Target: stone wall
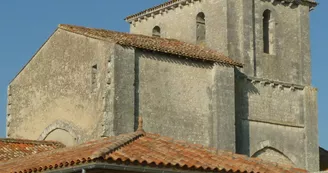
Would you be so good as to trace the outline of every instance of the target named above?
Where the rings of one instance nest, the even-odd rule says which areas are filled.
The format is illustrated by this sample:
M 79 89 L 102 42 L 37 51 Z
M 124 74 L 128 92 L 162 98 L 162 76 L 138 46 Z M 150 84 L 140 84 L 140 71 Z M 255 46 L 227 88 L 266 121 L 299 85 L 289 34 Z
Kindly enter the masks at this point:
M 31 60 L 10 84 L 8 91 L 8 107 L 7 130 L 7 137 L 14 138 L 45 139 L 49 134 L 57 129 L 63 130 L 59 134 L 66 132 L 73 137 L 76 143 L 100 137 L 103 133 L 104 129 L 102 125 L 104 112 L 104 102 L 106 86 L 108 66 L 108 60 L 113 52 L 113 45 L 109 44 L 105 42 L 70 33 L 59 29 L 50 38 L 40 49 Z M 50 139 L 57 139 L 52 134 Z M 60 135 L 57 140 L 61 140 Z
M 287 3 L 279 3 L 282 1 L 250 0 L 251 1 L 237 0 L 234 1 L 228 1 L 228 47 L 229 57 L 237 60 L 245 64 L 242 71 L 249 76 L 254 76 L 298 84 L 311 85 L 311 67 L 310 52 L 309 29 L 309 6 L 298 5 Z M 263 14 L 265 10 L 271 10 L 271 23 L 274 28 L 272 32 L 274 36 L 271 43 L 275 45 L 273 53 L 269 54 L 264 53 L 263 48 Z
M 239 112 L 239 116 L 245 119 L 250 119 L 255 121 L 268 122 L 287 125 L 295 126 L 304 127 L 304 86 L 300 86 L 284 83 L 273 81 L 266 80 L 258 78 L 249 78 L 247 79 L 237 79 L 238 87 L 238 93 L 245 99 L 241 100 L 238 100 L 239 104 L 237 108 L 243 111 Z
M 308 87 L 286 83 L 257 78 L 247 77 L 245 78 L 236 78 L 236 114 L 237 152 L 251 156 L 256 156 L 270 160 L 275 160 L 287 164 L 293 164 L 298 167 L 305 168 L 309 170 L 318 170 L 318 162 L 317 123 L 316 125 L 317 114 L 315 111 L 316 100 L 315 91 Z
M 198 13 L 204 12 L 206 22 L 206 46 L 223 53 L 226 55 L 245 64 L 243 71 L 248 75 L 300 84 L 311 85 L 311 70 L 309 30 L 309 6 L 297 5 L 288 2 L 284 3 L 279 1 L 253 0 L 246 1 L 242 0 L 227 1 L 225 0 L 206 0 L 204 1 L 192 1 L 187 3 L 183 3 L 159 10 L 159 13 L 154 13 L 151 15 L 146 15 L 139 19 L 131 22 L 130 29 L 131 33 L 152 35 L 152 31 L 155 26 L 161 27 L 161 37 L 172 38 L 191 43 L 196 43 L 196 17 Z M 263 14 L 265 10 L 271 10 L 271 16 L 270 25 L 273 29 L 269 32 L 273 35 L 270 43 L 274 46 L 272 54 L 263 53 Z
M 198 13 L 202 12 L 205 14 L 206 24 L 206 46 L 219 51 L 220 52 L 227 53 L 227 0 L 207 0 L 203 1 L 194 1 L 189 3 L 169 10 L 165 10 L 160 14 L 155 15 L 152 17 L 148 17 L 140 21 L 134 22 L 130 26 L 130 33 L 142 34 L 152 36 L 152 31 L 155 26 L 159 26 L 161 29 L 161 37 L 178 39 L 187 42 L 192 43 L 196 43 L 196 17 Z
M 220 146 L 225 149 L 234 151 L 234 119 L 232 115 L 234 114 L 234 69 L 230 67 L 226 67 L 209 63 L 185 59 L 163 54 L 147 52 L 148 51 L 137 51 L 136 56 L 138 60 L 138 84 L 137 88 L 138 98 L 138 114 L 143 116 L 144 120 L 144 127 L 147 132 L 156 133 L 166 136 L 174 137 L 175 139 L 186 140 L 190 142 L 202 144 L 208 146 Z M 230 133 L 226 129 L 231 129 Z M 231 135 L 226 134 L 231 133 Z
M 279 3 L 276 4 L 272 2 L 257 0 L 254 7 L 254 20 L 255 24 L 254 27 L 256 50 L 255 61 L 256 65 L 255 74 L 259 77 L 282 81 L 286 81 L 297 84 L 305 84 L 310 85 L 311 83 L 310 79 L 311 73 L 308 67 L 309 51 L 309 41 L 308 36 L 309 28 L 308 23 L 309 17 L 309 7 L 301 6 L 296 6 Z M 272 53 L 268 54 L 263 52 L 263 14 L 265 10 L 271 10 L 271 22 L 274 23 L 274 36 L 271 41 L 275 49 Z
M 113 81 L 114 81 L 112 95 L 114 96 L 109 99 L 111 104 L 113 104 L 113 108 L 108 110 L 112 110 L 113 120 L 106 122 L 107 126 L 113 125 L 113 129 L 114 135 L 122 134 L 132 132 L 135 130 L 136 120 L 135 114 L 136 108 L 135 90 L 136 84 L 135 73 L 136 69 L 135 54 L 135 49 L 131 47 L 123 47 L 119 45 L 116 45 L 115 48 L 114 66 Z M 111 134 L 107 136 L 112 136 Z

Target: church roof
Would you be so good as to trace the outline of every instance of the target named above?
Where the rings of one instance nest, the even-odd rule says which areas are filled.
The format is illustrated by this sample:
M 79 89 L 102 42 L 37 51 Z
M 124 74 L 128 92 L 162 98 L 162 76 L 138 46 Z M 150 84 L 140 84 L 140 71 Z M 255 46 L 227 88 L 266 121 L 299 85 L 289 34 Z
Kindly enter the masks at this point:
M 196 1 L 200 1 L 198 0 L 168 0 L 168 1 L 156 6 L 145 10 L 135 14 L 129 16 L 125 18 L 126 21 L 131 22 L 135 20 L 138 20 L 138 18 L 149 15 L 150 16 L 154 15 L 159 14 L 164 10 L 168 10 L 174 8 L 181 7 L 179 6 L 187 5 L 192 2 Z M 317 4 L 316 0 L 285 0 L 284 2 L 296 3 L 309 6 L 312 8 L 316 6 L 317 6 Z M 284 0 L 279 0 L 282 1 Z
M 64 24 L 60 24 L 59 28 L 67 31 L 86 36 L 107 41 L 114 42 L 121 45 L 134 47 L 142 49 L 154 51 L 176 55 L 181 56 L 188 58 L 215 62 L 235 66 L 242 67 L 242 64 L 233 60 L 218 52 L 203 46 L 196 45 L 187 43 L 173 39 L 153 37 L 142 35 L 125 33 L 113 31 L 102 29 L 90 28 L 79 26 L 70 25 Z
M 64 148 L 16 159 L 0 163 L 0 172 L 10 172 L 14 173 L 23 172 L 38 172 L 73 169 L 81 168 L 85 165 L 86 168 L 96 168 L 97 164 L 102 165 L 98 168 L 105 168 L 114 169 L 111 165 L 115 165 L 115 169 L 123 165 L 125 170 L 129 167 L 138 168 L 142 170 L 147 166 L 147 169 L 176 170 L 185 170 L 215 172 L 249 172 L 294 173 L 306 172 L 305 170 L 284 166 L 254 158 L 249 158 L 245 156 L 216 150 L 199 145 L 191 144 L 181 141 L 177 141 L 167 137 L 163 137 L 159 135 L 146 133 L 140 129 L 135 132 L 114 137 L 108 137 L 101 139 L 88 142 L 77 146 Z
M 24 157 L 29 155 L 52 150 L 65 147 L 64 145 L 58 142 L 46 141 L 36 141 L 32 140 L 16 139 L 0 139 L 0 162 L 16 158 Z

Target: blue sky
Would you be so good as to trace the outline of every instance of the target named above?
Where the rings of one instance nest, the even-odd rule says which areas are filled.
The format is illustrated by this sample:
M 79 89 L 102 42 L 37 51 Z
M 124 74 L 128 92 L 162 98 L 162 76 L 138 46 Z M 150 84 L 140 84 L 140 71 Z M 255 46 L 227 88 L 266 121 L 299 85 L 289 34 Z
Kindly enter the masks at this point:
M 51 1 L 37 0 L 30 1 L 16 0 L 2 0 L 0 3 L 0 101 L 0 137 L 5 137 L 5 129 L 7 89 L 8 84 L 52 33 L 60 23 L 74 24 L 79 25 L 128 32 L 130 27 L 123 19 L 128 15 L 163 2 L 166 0 L 99 0 L 95 1 L 79 0 L 55 0 Z M 312 65 L 313 85 L 319 89 L 319 95 L 318 99 L 319 107 L 319 129 L 320 145 L 328 149 L 328 136 L 326 135 L 328 131 L 328 105 L 326 104 L 328 100 L 328 82 L 324 71 L 328 62 L 326 58 L 326 54 L 328 35 L 328 23 L 326 18 L 328 15 L 328 0 L 317 0 L 320 4 L 311 14 L 311 35 L 312 57 Z

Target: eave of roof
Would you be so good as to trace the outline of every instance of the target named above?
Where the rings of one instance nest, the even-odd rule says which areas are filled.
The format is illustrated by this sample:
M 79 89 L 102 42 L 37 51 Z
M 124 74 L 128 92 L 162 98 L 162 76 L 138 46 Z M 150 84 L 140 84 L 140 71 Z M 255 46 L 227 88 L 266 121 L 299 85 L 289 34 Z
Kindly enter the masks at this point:
M 65 147 L 65 145 L 57 141 L 45 141 L 35 140 L 23 139 L 7 138 L 0 138 L 0 142 L 3 143 L 16 143 L 23 144 L 40 145 L 52 145 L 61 147 Z
M 131 23 L 131 22 L 140 20 L 144 18 L 150 17 L 158 14 L 162 14 L 165 11 L 179 7 L 186 5 L 187 5 L 196 1 L 201 1 L 199 0 L 170 0 L 154 7 L 150 8 L 147 9 L 132 15 L 126 17 L 125 19 L 126 21 Z M 314 0 L 300 0 L 302 1 L 294 0 L 281 0 L 279 1 L 284 1 L 284 3 L 292 3 L 299 4 L 307 6 L 309 6 L 311 10 L 319 4 Z
M 184 42 L 174 39 L 163 38 L 134 34 L 125 33 L 113 31 L 102 29 L 90 28 L 79 26 L 70 25 L 64 24 L 60 24 L 58 28 L 70 32 L 82 35 L 93 38 L 111 42 L 116 43 L 123 46 L 128 46 L 146 50 L 154 51 L 174 55 L 181 56 L 185 58 L 189 58 L 197 60 L 208 61 L 214 62 L 227 65 L 241 67 L 244 65 L 231 59 L 223 54 L 216 51 L 203 46 L 196 45 Z
M 66 147 L 62 143 L 53 141 L 37 141 L 33 140 L 17 139 L 3 138 L 5 139 L 0 139 L 0 162 L 17 158 L 24 157 L 30 155 L 48 151 L 56 149 Z
M 15 173 L 22 172 L 29 172 L 60 171 L 97 163 L 108 164 L 130 165 L 132 164 L 136 166 L 169 169 L 215 172 L 222 171 L 235 173 L 236 172 L 249 172 L 294 173 L 307 172 L 307 171 L 289 166 L 285 166 L 269 162 L 254 158 L 249 158 L 245 156 L 217 150 L 198 145 L 192 144 L 182 141 L 176 141 L 171 138 L 163 137 L 159 135 L 146 133 L 139 129 L 135 132 L 88 142 L 78 146 L 60 149 L 54 151 L 41 153 L 36 155 L 18 159 L 11 160 L 0 164 L 0 172 L 11 172 Z

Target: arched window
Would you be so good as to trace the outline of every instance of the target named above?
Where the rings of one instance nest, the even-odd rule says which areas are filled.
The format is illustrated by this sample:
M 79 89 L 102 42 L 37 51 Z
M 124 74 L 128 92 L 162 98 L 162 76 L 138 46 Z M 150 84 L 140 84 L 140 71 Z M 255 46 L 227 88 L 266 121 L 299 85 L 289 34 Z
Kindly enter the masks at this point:
M 274 54 L 275 32 L 275 21 L 273 15 L 272 17 L 272 12 L 269 10 L 265 10 L 263 14 L 263 49 L 264 53 L 270 54 Z
M 197 44 L 203 44 L 205 42 L 206 36 L 206 27 L 205 14 L 202 12 L 198 13 L 198 14 L 196 18 L 196 40 Z
M 265 160 L 282 164 L 287 165 L 294 165 L 294 164 L 288 157 L 278 150 L 275 149 L 270 147 L 266 147 L 256 152 L 252 157 L 259 158 L 263 160 Z
M 152 36 L 157 37 L 161 37 L 161 28 L 159 26 L 155 26 L 153 29 L 152 34 Z

